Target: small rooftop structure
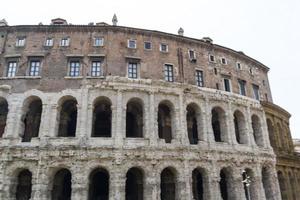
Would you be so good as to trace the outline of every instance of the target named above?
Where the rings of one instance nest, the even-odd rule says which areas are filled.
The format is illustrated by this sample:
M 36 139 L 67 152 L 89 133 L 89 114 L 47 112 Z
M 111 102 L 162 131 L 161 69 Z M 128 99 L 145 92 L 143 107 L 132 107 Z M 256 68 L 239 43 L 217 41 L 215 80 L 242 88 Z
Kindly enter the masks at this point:
M 184 34 L 184 30 L 181 26 L 178 31 L 178 35 L 183 36 Z
M 61 18 L 56 18 L 51 20 L 51 25 L 67 25 L 68 24 L 66 20 Z
M 0 26 L 8 26 L 8 24 L 6 20 L 5 19 L 1 19 L 3 20 L 0 20 Z
M 213 40 L 209 37 L 204 37 L 201 39 L 205 42 L 209 43 L 213 43 Z
M 117 26 L 118 20 L 116 14 L 114 14 L 112 20 L 113 26 Z

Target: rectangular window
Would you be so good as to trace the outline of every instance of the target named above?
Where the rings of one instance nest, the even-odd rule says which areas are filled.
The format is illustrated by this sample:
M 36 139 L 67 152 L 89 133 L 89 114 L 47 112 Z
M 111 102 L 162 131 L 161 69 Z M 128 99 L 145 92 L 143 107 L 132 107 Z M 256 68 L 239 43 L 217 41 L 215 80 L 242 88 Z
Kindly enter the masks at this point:
M 196 70 L 195 77 L 196 75 L 195 79 L 196 77 L 196 82 L 197 86 L 202 87 L 204 86 L 203 73 L 204 72 L 200 70 Z
M 92 61 L 91 66 L 91 76 L 96 77 L 101 76 L 101 61 Z
M 15 77 L 17 69 L 17 62 L 15 61 L 10 61 L 9 63 L 8 61 L 7 73 L 7 77 Z
M 129 62 L 128 65 L 128 78 L 130 78 L 137 79 L 138 77 L 138 64 L 133 62 Z
M 31 60 L 30 63 L 29 72 L 29 76 L 38 76 L 40 71 L 40 61 L 38 60 Z
M 150 42 L 144 42 L 144 49 L 147 50 L 151 50 L 152 48 L 152 43 Z
M 224 79 L 224 87 L 225 91 L 230 92 L 231 92 L 230 80 L 225 78 Z
M 256 100 L 260 100 L 259 90 L 259 86 L 254 84 L 251 86 L 253 87 L 253 91 L 254 97 Z
M 168 52 L 168 45 L 166 44 L 161 43 L 160 46 L 160 51 L 163 52 Z
M 226 58 L 221 58 L 221 63 L 225 65 L 227 64 L 227 62 Z
M 246 81 L 242 80 L 238 80 L 239 86 L 239 94 L 246 96 Z
M 94 40 L 94 46 L 103 46 L 104 44 L 104 39 L 101 37 L 95 37 Z
M 45 46 L 51 47 L 52 45 L 53 47 L 53 39 L 51 38 L 47 38 L 45 42 Z
M 173 66 L 169 64 L 165 64 L 164 69 L 165 80 L 169 82 L 173 82 L 174 81 L 173 70 Z
M 196 54 L 194 50 L 189 50 L 189 57 L 190 61 L 196 61 Z
M 215 62 L 215 58 L 214 55 L 209 55 L 209 61 L 211 62 Z
M 78 77 L 80 74 L 80 61 L 70 61 L 70 65 L 69 70 L 70 70 L 69 72 L 69 76 L 74 77 Z
M 128 41 L 128 48 L 134 48 L 135 50 L 136 46 L 136 40 L 131 39 L 129 40 Z
M 25 37 L 20 37 L 22 38 L 17 38 L 16 45 L 17 47 L 21 47 L 25 46 Z
M 62 38 L 60 44 L 60 46 L 69 46 L 69 38 Z
M 240 70 L 242 69 L 241 64 L 242 63 L 237 62 L 236 65 L 237 69 Z

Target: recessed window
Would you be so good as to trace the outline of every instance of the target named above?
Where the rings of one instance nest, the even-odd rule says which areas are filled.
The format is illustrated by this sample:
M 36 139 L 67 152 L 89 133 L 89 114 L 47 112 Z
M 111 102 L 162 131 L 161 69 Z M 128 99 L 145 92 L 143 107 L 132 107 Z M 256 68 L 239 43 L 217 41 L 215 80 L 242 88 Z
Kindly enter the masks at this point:
M 260 100 L 259 90 L 259 86 L 254 84 L 252 84 L 254 98 L 257 100 Z
M 244 80 L 238 80 L 239 88 L 239 94 L 246 96 L 246 81 Z
M 102 76 L 101 75 L 101 61 L 92 61 L 91 64 L 91 76 L 96 77 Z
M 78 77 L 80 74 L 80 61 L 78 60 L 73 61 L 75 60 L 71 61 L 70 60 L 69 72 L 69 76 L 74 77 Z
M 164 72 L 165 80 L 169 82 L 173 82 L 174 80 L 173 69 L 173 65 L 167 64 L 165 64 L 164 67 Z
M 17 38 L 16 45 L 17 47 L 21 47 L 25 46 L 25 39 L 26 41 L 25 37 L 19 37 L 21 38 Z
M 236 64 L 236 68 L 239 70 L 243 69 L 242 68 L 241 63 L 237 62 Z
M 221 63 L 225 65 L 227 64 L 227 62 L 226 58 L 221 58 Z
M 161 43 L 160 46 L 160 51 L 163 52 L 168 52 L 168 45 L 163 43 Z
M 195 62 L 196 60 L 196 52 L 193 50 L 189 50 L 189 57 L 190 61 Z
M 144 49 L 147 50 L 151 50 L 152 48 L 152 43 L 150 42 L 144 42 Z
M 199 87 L 203 87 L 204 85 L 203 75 L 203 71 L 199 70 L 196 70 L 195 77 L 197 86 Z
M 211 62 L 215 62 L 215 56 L 213 55 L 209 55 L 209 61 Z
M 249 72 L 252 76 L 253 74 L 253 68 L 251 66 L 249 69 Z
M 103 46 L 104 44 L 104 38 L 102 37 L 95 37 L 94 40 L 94 46 Z
M 7 70 L 7 77 L 15 77 L 17 69 L 17 62 L 15 61 L 10 61 L 9 63 L 8 61 Z
M 228 92 L 231 92 L 231 89 L 230 80 L 226 78 L 224 78 L 224 90 Z
M 136 62 L 129 62 L 128 65 L 128 78 L 137 79 L 138 77 L 138 63 Z
M 135 50 L 136 46 L 136 40 L 131 39 L 129 40 L 128 41 L 128 48 L 134 48 Z
M 65 47 L 70 45 L 69 44 L 70 39 L 68 38 L 62 38 L 60 43 L 60 47 L 61 46 Z
M 29 72 L 29 76 L 39 76 L 40 68 L 40 60 L 32 60 L 30 61 Z
M 218 73 L 218 72 L 217 68 L 214 68 L 214 74 L 217 75 Z
M 45 42 L 45 46 L 49 47 L 53 46 L 53 38 L 47 38 Z

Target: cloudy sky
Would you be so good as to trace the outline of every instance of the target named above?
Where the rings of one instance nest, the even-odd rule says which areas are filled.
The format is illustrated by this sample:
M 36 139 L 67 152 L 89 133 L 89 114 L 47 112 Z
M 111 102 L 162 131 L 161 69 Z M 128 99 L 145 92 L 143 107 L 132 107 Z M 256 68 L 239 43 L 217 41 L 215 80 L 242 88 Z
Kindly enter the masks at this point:
M 270 69 L 269 76 L 274 102 L 289 111 L 293 115 L 290 121 L 293 138 L 300 138 L 300 85 L 300 0 L 187 0 L 183 1 L 173 0 L 112 0 L 108 1 L 98 0 L 73 1 L 67 0 L 53 0 L 49 1 L 35 0 L 10 0 L 0 2 L 1 9 L 0 18 L 5 18 L 10 25 L 49 23 L 52 18 L 60 17 L 67 19 L 70 24 L 87 24 L 91 22 L 103 22 L 111 23 L 112 16 L 116 12 L 120 25 L 148 29 L 158 30 L 176 34 L 179 27 L 183 27 L 187 37 L 201 38 L 207 36 L 211 37 L 215 43 L 241 51 L 267 65 Z

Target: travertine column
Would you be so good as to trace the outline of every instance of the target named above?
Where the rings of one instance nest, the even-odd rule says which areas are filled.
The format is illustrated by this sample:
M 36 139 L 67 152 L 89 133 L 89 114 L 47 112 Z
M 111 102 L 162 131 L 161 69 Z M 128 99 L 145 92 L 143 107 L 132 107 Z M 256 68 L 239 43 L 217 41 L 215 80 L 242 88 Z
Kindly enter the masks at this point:
M 261 125 L 263 141 L 264 147 L 267 148 L 271 149 L 272 148 L 270 143 L 268 130 L 267 125 L 266 116 L 264 110 L 263 113 L 261 121 Z M 284 144 L 284 141 L 283 142 Z
M 232 106 L 231 102 L 228 102 L 228 107 L 227 111 L 225 110 L 226 115 L 227 135 L 228 140 L 227 140 L 229 144 L 238 144 L 237 140 L 236 139 L 234 124 L 234 118 L 233 113 Z
M 204 115 L 205 121 L 205 122 L 207 129 L 206 128 L 207 132 L 207 142 L 212 145 L 213 143 L 214 145 L 215 141 L 213 131 L 211 124 L 211 119 L 212 117 L 210 104 L 209 100 L 206 96 L 205 101 L 205 108 L 204 108 L 206 112 L 205 117 Z
M 181 199 L 184 200 L 184 199 L 188 200 L 192 199 L 193 195 L 192 190 L 192 170 L 190 169 L 188 160 L 185 160 L 184 165 L 184 170 L 182 172 L 183 178 L 182 176 L 183 185 L 181 193 L 183 195 Z
M 78 107 L 77 105 L 78 110 L 77 121 L 77 127 L 75 128 L 78 128 L 76 132 L 78 133 L 78 137 L 85 138 L 87 138 L 90 134 L 91 136 L 91 132 L 87 132 L 88 129 L 87 124 L 87 120 L 90 120 L 91 122 L 91 117 L 93 116 L 88 116 L 88 89 L 86 88 L 78 92 L 81 92 L 81 102 Z
M 150 92 L 149 99 L 149 117 L 148 124 L 149 130 L 148 128 L 149 134 L 148 132 L 150 139 L 150 146 L 157 146 L 158 138 L 158 132 L 157 113 L 157 106 L 155 104 L 154 97 L 154 93 L 152 92 Z
M 220 185 L 219 187 L 220 178 L 219 174 L 213 173 L 210 174 L 210 179 L 208 181 L 208 196 L 211 198 L 208 200 L 222 200 L 221 196 Z
M 6 125 L 5 130 L 5 132 L 3 136 L 5 138 L 17 138 L 19 137 L 17 133 L 16 132 L 16 126 L 18 123 L 17 119 L 20 119 L 16 116 L 18 116 L 19 109 L 18 111 L 19 104 L 18 106 L 18 101 L 12 99 L 8 105 L 9 106 L 8 110 L 9 110 L 7 117 Z
M 257 147 L 257 145 L 254 138 L 254 135 L 252 127 L 251 113 L 251 109 L 248 105 L 247 108 L 247 112 L 245 116 L 246 124 L 247 128 L 249 131 L 248 130 L 249 136 L 249 145 L 254 146 L 252 147 Z
M 233 172 L 233 176 L 230 178 L 229 178 L 232 184 L 231 187 L 228 192 L 229 194 L 230 199 L 240 200 L 245 199 L 245 192 L 242 181 L 243 181 L 242 176 L 240 172 L 242 171 L 234 167 Z
M 48 186 L 49 182 L 47 175 L 47 165 L 39 163 L 36 170 L 36 177 L 33 177 L 32 182 L 32 200 L 46 200 L 50 198 L 51 188 L 51 187 L 49 184 Z
M 177 121 L 181 122 L 178 124 L 179 128 L 179 133 L 182 146 L 183 145 L 190 145 L 187 131 L 187 123 L 186 116 L 187 112 L 185 106 L 183 102 L 183 94 L 180 94 L 179 97 L 179 120 Z
M 78 161 L 76 169 L 75 166 L 73 171 L 72 169 L 72 192 L 71 197 L 72 195 L 72 200 L 87 200 L 88 198 L 88 190 L 89 190 L 88 186 L 89 182 L 88 177 L 86 174 L 81 171 L 86 170 L 84 164 L 85 163 L 79 163 Z
M 50 118 L 49 125 L 49 136 L 51 137 L 55 137 L 57 136 L 57 132 L 59 124 L 58 125 L 59 121 L 57 120 L 60 114 L 59 112 L 60 112 L 58 108 L 58 105 L 57 104 L 48 105 L 50 106 L 49 120 Z
M 120 170 L 121 166 L 120 165 L 117 165 L 113 166 L 114 170 L 112 172 L 111 170 L 110 183 L 111 181 L 110 188 L 111 186 L 110 193 L 110 200 L 125 200 L 125 188 L 126 178 L 126 174 L 125 174 Z
M 50 116 L 51 109 L 51 105 L 47 102 L 43 102 L 42 109 L 41 119 L 39 131 L 39 137 L 42 139 L 49 137 L 50 126 L 49 122 L 50 120 L 49 116 Z
M 123 135 L 126 130 L 124 131 L 123 129 L 126 127 L 123 127 L 123 121 L 126 119 L 123 119 L 123 102 L 122 104 L 123 98 L 122 91 L 120 90 L 118 90 L 117 95 L 117 105 L 116 120 L 116 124 L 112 124 L 112 126 L 116 126 L 115 131 L 115 136 L 114 140 L 115 144 L 115 147 L 121 147 L 123 143 Z
M 145 200 L 151 200 L 158 199 L 159 197 L 159 193 L 160 182 L 159 178 L 160 178 L 159 174 L 156 174 L 154 170 L 154 169 L 147 175 L 149 176 L 145 177 L 145 184 L 146 182 L 144 189 L 144 194 Z

